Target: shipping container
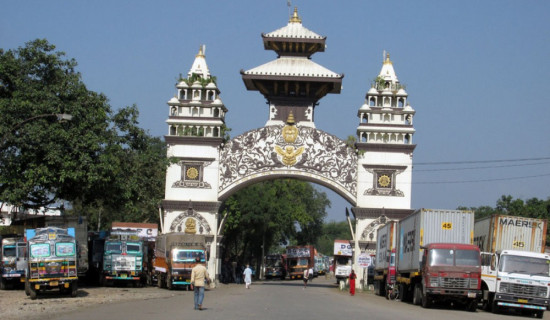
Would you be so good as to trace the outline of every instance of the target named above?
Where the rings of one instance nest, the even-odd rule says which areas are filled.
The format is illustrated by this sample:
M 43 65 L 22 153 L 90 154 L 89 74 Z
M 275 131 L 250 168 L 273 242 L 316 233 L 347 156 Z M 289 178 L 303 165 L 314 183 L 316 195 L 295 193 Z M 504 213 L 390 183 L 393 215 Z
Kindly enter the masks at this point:
M 420 209 L 400 221 L 398 225 L 397 260 L 397 269 L 400 272 L 409 272 L 420 270 L 420 266 L 423 253 L 423 247 L 431 243 L 473 244 L 474 230 L 474 212 L 465 210 Z
M 391 253 L 396 247 L 396 241 L 397 221 L 390 221 L 378 229 L 377 234 L 376 250 L 375 267 L 376 270 L 387 270 L 389 266 Z
M 504 215 L 492 215 L 475 222 L 474 233 L 474 243 L 479 246 L 482 252 L 495 252 L 503 250 L 508 250 L 529 251 L 533 252 L 544 253 L 547 227 L 547 220 L 516 216 Z

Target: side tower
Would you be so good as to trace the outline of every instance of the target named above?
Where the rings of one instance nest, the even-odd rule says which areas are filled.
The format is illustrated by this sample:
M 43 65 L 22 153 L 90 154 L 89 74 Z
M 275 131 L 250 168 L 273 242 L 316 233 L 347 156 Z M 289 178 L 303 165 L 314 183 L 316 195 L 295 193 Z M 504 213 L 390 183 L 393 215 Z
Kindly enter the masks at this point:
M 186 78 L 181 77 L 176 85 L 176 96 L 168 101 L 169 110 L 168 125 L 168 135 L 164 136 L 168 147 L 167 155 L 178 160 L 168 168 L 166 174 L 165 197 L 162 203 L 162 207 L 164 216 L 161 220 L 162 233 L 180 232 L 184 233 L 205 235 L 211 256 L 216 258 L 217 252 L 216 240 L 219 203 L 217 197 L 219 161 L 219 148 L 223 142 L 225 131 L 225 115 L 227 111 L 219 96 L 220 92 L 216 83 L 216 78 L 211 76 L 206 61 L 202 45 L 189 71 Z M 208 265 L 209 273 L 214 274 L 216 259 L 210 259 Z
M 383 62 L 382 69 L 367 93 L 365 102 L 358 111 L 360 123 L 357 129 L 357 147 L 360 153 L 358 164 L 358 186 L 357 207 L 352 210 L 358 220 L 357 231 L 358 244 L 362 251 L 373 249 L 377 228 L 389 219 L 398 220 L 412 213 L 411 206 L 412 159 L 416 145 L 412 143 L 415 130 L 413 126 L 414 109 L 408 103 L 408 95 L 403 85 L 399 82 L 388 53 Z
M 314 110 L 319 100 L 329 93 L 340 93 L 343 75 L 335 73 L 311 60 L 311 56 L 315 53 L 324 51 L 326 38 L 319 35 L 304 27 L 296 7 L 293 14 L 286 26 L 266 34 L 262 34 L 264 49 L 277 52 L 278 58 L 255 68 L 240 73 L 247 89 L 262 92 L 269 105 L 269 116 L 266 126 L 285 124 L 291 113 L 297 124 L 314 128 Z

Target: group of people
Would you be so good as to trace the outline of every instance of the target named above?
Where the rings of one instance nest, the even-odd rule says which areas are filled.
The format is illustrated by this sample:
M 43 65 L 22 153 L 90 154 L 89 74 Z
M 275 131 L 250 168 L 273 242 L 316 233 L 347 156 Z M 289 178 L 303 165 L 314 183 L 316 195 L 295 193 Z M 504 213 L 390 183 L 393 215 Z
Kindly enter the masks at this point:
M 207 270 L 205 266 L 201 262 L 199 257 L 196 258 L 196 264 L 193 268 L 191 273 L 191 277 L 190 281 L 194 291 L 194 310 L 203 310 L 202 306 L 204 299 L 204 294 L 205 286 L 209 284 L 211 280 Z M 245 283 L 246 289 L 250 289 L 250 286 L 252 282 L 252 271 L 248 263 L 242 274 Z

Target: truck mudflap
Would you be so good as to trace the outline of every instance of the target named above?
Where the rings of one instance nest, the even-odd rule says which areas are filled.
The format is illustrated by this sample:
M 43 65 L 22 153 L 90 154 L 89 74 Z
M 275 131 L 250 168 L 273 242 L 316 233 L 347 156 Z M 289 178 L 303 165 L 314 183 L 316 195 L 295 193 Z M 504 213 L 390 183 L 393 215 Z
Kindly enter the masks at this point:
M 495 302 L 497 306 L 502 307 L 519 308 L 523 309 L 540 310 L 546 310 L 549 305 L 549 299 L 538 298 L 524 297 L 520 297 L 512 295 L 506 294 L 497 293 L 495 297 Z

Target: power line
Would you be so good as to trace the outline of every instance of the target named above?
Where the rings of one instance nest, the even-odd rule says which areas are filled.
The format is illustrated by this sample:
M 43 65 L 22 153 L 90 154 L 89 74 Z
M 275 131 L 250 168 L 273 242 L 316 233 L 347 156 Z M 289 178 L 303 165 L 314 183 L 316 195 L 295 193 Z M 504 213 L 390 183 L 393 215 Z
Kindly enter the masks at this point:
M 488 169 L 500 168 L 513 167 L 519 167 L 530 166 L 546 164 L 550 164 L 550 162 L 543 162 L 539 163 L 535 163 L 521 164 L 511 165 L 489 166 L 470 167 L 460 168 L 435 169 L 425 169 L 415 170 L 414 167 L 414 163 L 413 166 L 413 172 L 428 172 L 449 171 L 454 171 L 467 170 Z
M 550 172 L 545 174 L 540 174 L 528 176 L 514 177 L 503 178 L 485 179 L 474 180 L 452 181 L 442 181 L 420 182 L 412 182 L 412 184 L 449 184 L 470 183 L 491 182 L 497 181 L 501 181 L 520 180 L 534 178 L 549 176 L 550 176 Z
M 514 162 L 532 161 L 545 160 L 550 160 L 550 157 L 542 157 L 538 158 L 533 158 L 511 159 L 506 159 L 488 160 L 484 160 L 464 161 L 460 161 L 438 162 L 427 162 L 413 163 L 413 165 L 438 165 L 461 164 L 470 164 L 487 163 L 491 163 Z

